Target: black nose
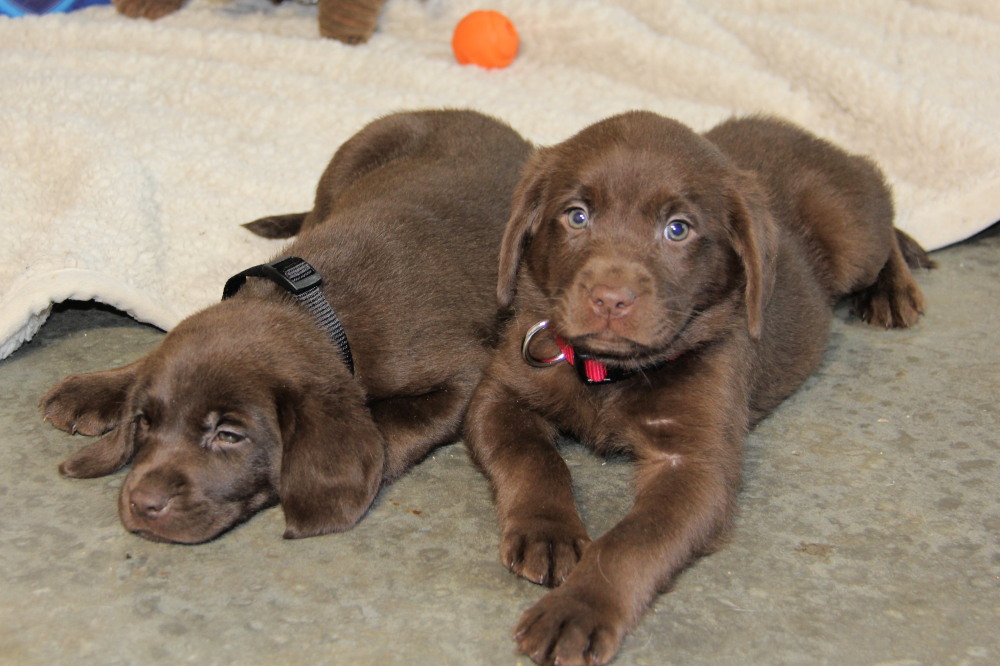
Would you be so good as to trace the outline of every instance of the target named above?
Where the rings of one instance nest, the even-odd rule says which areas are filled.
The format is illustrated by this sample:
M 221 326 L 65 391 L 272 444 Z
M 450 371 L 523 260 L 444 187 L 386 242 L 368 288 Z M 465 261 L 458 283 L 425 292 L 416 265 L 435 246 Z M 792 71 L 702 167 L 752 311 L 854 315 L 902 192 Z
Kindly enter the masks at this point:
M 147 519 L 155 519 L 161 516 L 169 506 L 170 500 L 170 496 L 160 491 L 140 488 L 132 489 L 129 495 L 130 506 L 133 513 L 138 516 Z
M 591 304 L 595 313 L 602 317 L 621 318 L 629 314 L 636 300 L 636 294 L 632 289 L 626 286 L 622 287 L 616 287 L 600 284 L 593 287 L 590 291 Z

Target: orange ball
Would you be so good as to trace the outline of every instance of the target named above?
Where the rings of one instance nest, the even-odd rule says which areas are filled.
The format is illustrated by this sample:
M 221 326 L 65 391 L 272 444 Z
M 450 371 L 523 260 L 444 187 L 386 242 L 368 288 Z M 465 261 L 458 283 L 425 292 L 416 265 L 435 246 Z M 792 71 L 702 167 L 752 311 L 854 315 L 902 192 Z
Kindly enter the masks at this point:
M 490 10 L 480 10 L 469 13 L 456 25 L 452 40 L 452 49 L 459 64 L 473 64 L 489 69 L 506 67 L 513 61 L 517 54 L 519 43 L 518 33 L 509 19 L 501 13 Z

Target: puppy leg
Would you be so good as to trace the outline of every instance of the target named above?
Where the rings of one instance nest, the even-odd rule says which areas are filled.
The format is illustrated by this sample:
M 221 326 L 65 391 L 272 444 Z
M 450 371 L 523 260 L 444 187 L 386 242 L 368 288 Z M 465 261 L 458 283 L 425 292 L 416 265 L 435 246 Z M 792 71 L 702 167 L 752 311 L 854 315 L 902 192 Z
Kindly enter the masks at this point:
M 386 442 L 387 448 L 385 467 L 385 478 L 390 481 L 398 478 L 436 446 L 458 439 L 469 398 L 479 376 L 477 370 L 464 376 L 453 378 L 442 386 L 421 395 L 384 399 L 370 405 L 372 417 Z
M 719 535 L 724 533 L 734 509 L 734 471 L 713 460 L 712 448 L 737 446 L 702 441 L 688 453 L 669 445 L 641 460 L 636 501 L 626 518 L 590 545 L 561 587 L 549 593 L 522 615 L 514 633 L 520 650 L 540 664 L 605 664 L 614 657 L 626 633 L 634 627 L 645 609 L 691 559 L 715 548 Z M 700 434 L 692 432 L 686 435 L 696 441 Z
M 494 492 L 501 534 L 500 552 L 502 563 L 511 571 L 533 582 L 550 586 L 560 585 L 576 564 L 590 541 L 575 504 L 569 470 L 555 446 L 555 430 L 537 414 L 521 407 L 511 392 L 487 378 L 476 390 L 467 421 L 466 444 L 472 457 L 489 480 Z
M 853 298 L 853 312 L 863 320 L 877 326 L 903 328 L 909 327 L 915 324 L 924 310 L 924 301 L 921 291 L 915 281 L 908 265 L 907 256 L 917 265 L 934 265 L 917 244 L 906 236 L 906 256 L 899 243 L 898 236 L 894 236 L 892 249 L 888 259 L 872 285 L 856 293 Z

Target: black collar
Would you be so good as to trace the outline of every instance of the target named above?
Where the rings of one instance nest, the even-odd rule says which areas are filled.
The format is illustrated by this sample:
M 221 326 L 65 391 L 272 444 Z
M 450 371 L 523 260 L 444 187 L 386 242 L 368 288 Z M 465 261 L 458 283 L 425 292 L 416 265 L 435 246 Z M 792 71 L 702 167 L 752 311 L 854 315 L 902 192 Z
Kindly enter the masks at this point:
M 339 319 L 320 289 L 322 278 L 312 266 L 299 257 L 288 257 L 273 262 L 259 265 L 248 269 L 230 278 L 224 286 L 222 300 L 226 300 L 236 294 L 245 283 L 248 277 L 259 277 L 267 279 L 278 285 L 297 299 L 315 316 L 322 328 L 326 330 L 338 348 L 341 357 L 350 372 L 354 374 L 354 366 L 351 351 L 346 334 Z

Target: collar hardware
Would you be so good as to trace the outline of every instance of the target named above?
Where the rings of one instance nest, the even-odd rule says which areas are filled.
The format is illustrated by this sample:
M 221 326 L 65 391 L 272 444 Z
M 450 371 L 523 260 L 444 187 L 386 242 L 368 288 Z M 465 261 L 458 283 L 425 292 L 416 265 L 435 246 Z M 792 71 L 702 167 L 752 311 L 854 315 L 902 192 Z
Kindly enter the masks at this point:
M 521 353 L 524 360 L 531 366 L 536 367 L 543 368 L 563 360 L 567 359 L 565 352 L 560 344 L 560 354 L 550 358 L 544 359 L 540 359 L 533 356 L 530 351 L 530 344 L 536 335 L 547 328 L 549 324 L 548 320 L 542 320 L 531 327 L 526 333 L 523 339 L 521 347 Z
M 236 294 L 246 282 L 248 277 L 264 278 L 276 284 L 294 297 L 308 309 L 316 318 L 321 327 L 325 329 L 338 348 L 341 358 L 353 375 L 354 371 L 353 358 L 346 334 L 338 317 L 321 291 L 322 277 L 310 264 L 298 257 L 287 257 L 278 260 L 249 268 L 229 278 L 224 286 L 222 300 L 226 300 Z
M 522 358 L 533 367 L 544 368 L 564 360 L 574 367 L 580 380 L 587 385 L 607 384 L 622 380 L 642 372 L 656 369 L 675 359 L 680 355 L 649 365 L 634 369 L 624 369 L 610 367 L 590 355 L 577 351 L 565 340 L 553 331 L 552 336 L 560 350 L 559 354 L 550 358 L 537 358 L 530 352 L 530 346 L 534 338 L 542 331 L 549 327 L 549 320 L 542 320 L 528 329 L 522 341 L 521 350 Z

